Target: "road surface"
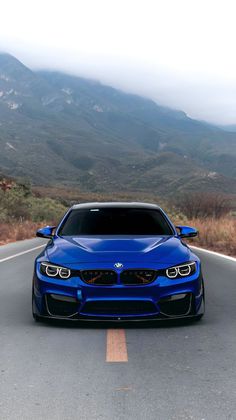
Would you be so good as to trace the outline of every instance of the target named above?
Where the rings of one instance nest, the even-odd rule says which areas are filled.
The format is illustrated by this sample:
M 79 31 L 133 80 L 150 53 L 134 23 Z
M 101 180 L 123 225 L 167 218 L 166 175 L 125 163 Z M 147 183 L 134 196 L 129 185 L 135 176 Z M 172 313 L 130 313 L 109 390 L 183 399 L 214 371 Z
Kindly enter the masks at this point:
M 207 314 L 201 322 L 169 325 L 122 325 L 114 329 L 109 325 L 85 324 L 81 325 L 47 324 L 35 323 L 31 316 L 31 281 L 34 259 L 41 249 L 30 250 L 43 244 L 42 239 L 33 239 L 0 247 L 0 419 L 37 419 L 52 420 L 69 419 L 90 420 L 97 419 L 118 420 L 122 419 L 149 420 L 211 420 L 236 419 L 236 262 L 213 255 L 206 254 L 201 251 L 196 252 L 202 259 L 206 288 Z M 117 358 L 121 357 L 122 362 L 113 362 Z M 114 342 L 118 353 L 114 352 Z

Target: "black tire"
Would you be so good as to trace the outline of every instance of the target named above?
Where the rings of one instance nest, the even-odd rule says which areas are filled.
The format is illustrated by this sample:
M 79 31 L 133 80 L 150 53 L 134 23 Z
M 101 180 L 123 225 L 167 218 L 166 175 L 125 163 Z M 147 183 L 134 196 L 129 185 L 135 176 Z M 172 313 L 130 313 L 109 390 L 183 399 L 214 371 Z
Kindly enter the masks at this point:
M 197 322 L 199 322 L 202 318 L 204 315 L 205 314 L 198 314 L 200 315 L 196 315 L 194 318 L 194 321 Z
M 35 322 L 41 322 L 42 320 L 42 318 L 36 314 L 34 313 L 32 313 L 32 315 L 34 319 Z
M 41 317 L 34 312 L 34 297 L 33 286 L 32 289 L 32 315 L 35 322 L 42 322 L 43 318 L 42 320 L 42 317 Z
M 203 313 L 199 314 L 194 316 L 194 321 L 198 322 L 199 321 L 201 320 L 205 313 L 205 295 L 204 282 L 202 283 L 203 285 L 203 299 L 202 297 L 203 301 L 204 309 Z

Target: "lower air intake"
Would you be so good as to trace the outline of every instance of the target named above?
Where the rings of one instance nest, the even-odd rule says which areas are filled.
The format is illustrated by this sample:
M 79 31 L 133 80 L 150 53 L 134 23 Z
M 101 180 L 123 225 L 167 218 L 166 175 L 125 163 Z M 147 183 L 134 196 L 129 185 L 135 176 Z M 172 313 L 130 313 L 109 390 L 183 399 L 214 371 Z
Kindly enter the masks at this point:
M 156 313 L 157 309 L 155 305 L 151 302 L 147 301 L 92 301 L 85 304 L 85 305 L 81 310 L 82 313 L 92 314 L 109 315 L 130 315 L 149 314 Z
M 161 313 L 167 316 L 182 316 L 187 315 L 191 312 L 192 294 L 188 293 L 189 294 L 184 294 L 184 297 L 181 297 L 183 295 L 179 295 L 180 299 L 179 298 L 178 300 L 176 295 L 176 299 L 171 299 L 171 296 L 167 298 L 161 299 L 158 303 L 160 310 Z
M 78 311 L 79 302 L 77 302 L 75 298 L 66 298 L 69 299 L 65 301 L 66 297 L 58 295 L 53 295 L 47 294 L 45 298 L 46 300 L 46 305 L 47 311 L 49 315 L 61 317 L 70 317 L 76 314 Z

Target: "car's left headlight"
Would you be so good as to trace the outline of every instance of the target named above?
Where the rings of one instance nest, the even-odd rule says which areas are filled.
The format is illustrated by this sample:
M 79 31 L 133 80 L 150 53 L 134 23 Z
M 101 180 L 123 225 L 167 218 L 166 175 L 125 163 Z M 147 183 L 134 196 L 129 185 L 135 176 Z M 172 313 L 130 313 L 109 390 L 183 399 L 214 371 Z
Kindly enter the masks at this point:
M 188 276 L 194 274 L 196 271 L 196 263 L 194 262 L 188 262 L 190 263 L 185 263 L 180 265 L 171 267 L 167 269 L 166 270 L 166 276 L 171 279 L 174 279 Z
M 71 276 L 71 270 L 65 267 L 58 266 L 47 262 L 44 262 L 40 263 L 40 269 L 41 273 L 47 276 L 52 278 L 67 279 Z

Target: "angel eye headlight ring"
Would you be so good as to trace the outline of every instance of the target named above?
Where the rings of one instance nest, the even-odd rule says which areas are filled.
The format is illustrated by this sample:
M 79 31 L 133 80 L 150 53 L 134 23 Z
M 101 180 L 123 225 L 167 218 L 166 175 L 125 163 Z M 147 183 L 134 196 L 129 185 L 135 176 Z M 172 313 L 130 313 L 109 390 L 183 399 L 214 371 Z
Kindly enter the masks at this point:
M 67 268 L 60 268 L 59 270 L 59 274 L 61 278 L 66 279 L 68 279 L 70 277 L 71 273 L 71 271 Z
M 172 278 L 176 278 L 178 275 L 178 268 L 174 267 L 170 268 L 166 270 L 167 277 Z
M 56 265 L 44 262 L 43 261 L 40 265 L 40 270 L 42 273 L 43 274 L 49 277 L 55 278 L 68 279 L 71 275 L 71 270 L 65 267 L 56 266 Z
M 56 277 L 59 273 L 59 271 L 58 267 L 56 267 L 49 265 L 45 265 L 45 272 L 47 276 L 52 277 Z
M 182 264 L 178 266 L 170 267 L 167 269 L 166 270 L 166 276 L 171 279 L 174 279 L 188 276 L 195 273 L 196 269 L 196 263 L 194 262 L 190 262 L 188 263 Z

